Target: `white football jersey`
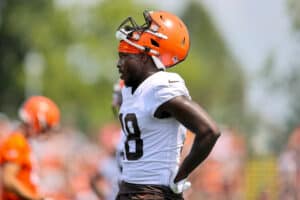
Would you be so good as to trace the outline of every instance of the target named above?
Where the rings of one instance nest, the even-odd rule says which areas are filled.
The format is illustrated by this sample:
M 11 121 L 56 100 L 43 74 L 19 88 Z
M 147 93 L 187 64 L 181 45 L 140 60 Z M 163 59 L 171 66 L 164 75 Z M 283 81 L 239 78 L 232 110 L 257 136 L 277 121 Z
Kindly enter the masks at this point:
M 142 184 L 146 184 L 169 185 L 170 178 L 174 176 L 177 171 L 180 159 L 180 154 L 186 134 L 186 130 L 178 121 L 171 117 L 170 118 L 160 119 L 154 117 L 155 112 L 159 106 L 171 99 L 178 96 L 185 96 L 191 98 L 182 78 L 178 74 L 174 73 L 161 71 L 152 75 L 142 82 L 132 95 L 131 87 L 125 87 L 122 91 L 123 101 L 121 106 L 119 115 L 125 137 L 124 146 L 124 159 L 122 162 L 123 172 L 122 170 L 121 180 L 131 183 Z

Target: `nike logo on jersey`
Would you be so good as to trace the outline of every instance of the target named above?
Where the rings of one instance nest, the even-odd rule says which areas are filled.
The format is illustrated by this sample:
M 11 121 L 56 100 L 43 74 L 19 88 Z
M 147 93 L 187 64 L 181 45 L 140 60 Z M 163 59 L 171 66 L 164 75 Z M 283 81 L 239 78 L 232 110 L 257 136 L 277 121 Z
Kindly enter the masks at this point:
M 168 83 L 175 83 L 180 81 L 172 80 L 168 80 Z

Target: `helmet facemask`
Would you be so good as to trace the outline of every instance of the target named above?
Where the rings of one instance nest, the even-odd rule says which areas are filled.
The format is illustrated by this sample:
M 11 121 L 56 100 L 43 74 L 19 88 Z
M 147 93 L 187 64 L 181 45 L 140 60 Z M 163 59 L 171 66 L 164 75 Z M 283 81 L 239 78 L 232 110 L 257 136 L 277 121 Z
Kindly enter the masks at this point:
M 131 17 L 126 18 L 120 25 L 117 30 L 116 34 L 116 38 L 121 41 L 122 40 L 123 40 L 132 46 L 146 53 L 151 56 L 153 61 L 158 69 L 162 69 L 165 70 L 165 67 L 158 57 L 159 57 L 160 53 L 156 50 L 148 46 L 144 46 L 137 43 L 141 38 L 144 33 L 147 33 L 161 39 L 167 39 L 169 38 L 165 35 L 158 32 L 159 28 L 159 26 L 154 23 L 153 22 L 151 17 L 149 13 L 149 11 L 144 11 L 143 14 L 145 21 L 146 22 L 142 25 L 138 25 L 135 20 Z M 151 40 L 152 44 L 158 47 L 159 47 L 159 44 L 154 41 L 156 40 Z

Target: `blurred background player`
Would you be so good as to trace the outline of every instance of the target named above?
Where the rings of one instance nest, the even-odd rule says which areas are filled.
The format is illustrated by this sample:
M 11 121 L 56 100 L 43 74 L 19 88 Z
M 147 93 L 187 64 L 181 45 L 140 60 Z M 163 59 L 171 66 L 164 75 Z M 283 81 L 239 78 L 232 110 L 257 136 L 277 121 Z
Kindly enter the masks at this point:
M 60 111 L 56 104 L 48 98 L 43 96 L 33 96 L 28 98 L 20 108 L 19 115 L 21 122 L 17 128 L 10 133 L 5 135 L 0 144 L 0 161 L 2 172 L 3 193 L 1 199 L 4 200 L 38 200 L 49 199 L 43 197 L 39 192 L 37 187 L 38 179 L 35 169 L 35 165 L 29 140 L 29 138 L 40 136 L 45 136 L 58 126 L 60 121 Z
M 122 89 L 123 89 L 125 85 L 123 80 L 119 80 L 115 85 L 114 83 L 112 105 L 116 117 L 118 118 L 118 114 L 120 107 L 122 103 Z M 118 143 L 116 149 L 116 158 L 120 172 L 122 172 L 122 161 L 124 158 L 123 146 L 124 144 L 125 136 L 121 128 L 119 128 L 119 138 Z M 118 178 L 120 178 L 119 176 Z
M 0 144 L 1 142 L 1 141 L 5 134 L 9 132 L 11 128 L 11 123 L 9 119 L 4 113 L 0 113 Z M 2 196 L 2 191 L 3 187 L 2 182 L 2 170 L 0 166 L 0 196 L 1 198 Z M 0 198 L 0 199 L 1 200 L 3 199 Z
M 101 147 L 104 151 L 102 158 L 99 163 L 98 171 L 91 179 L 91 186 L 94 191 L 100 199 L 107 200 L 114 200 L 117 194 L 120 175 L 122 168 L 122 162 L 123 156 L 122 147 L 123 143 L 121 129 L 118 124 L 112 123 L 106 125 L 101 128 L 99 132 L 99 136 L 98 140 Z M 121 105 L 122 101 L 122 96 L 121 91 L 124 86 L 124 81 L 120 80 L 113 86 L 112 107 L 113 112 L 117 118 L 118 111 Z
M 284 149 L 280 154 L 279 159 L 278 157 L 279 179 L 279 199 L 290 200 L 296 200 L 300 199 L 300 126 L 297 126 L 292 132 Z

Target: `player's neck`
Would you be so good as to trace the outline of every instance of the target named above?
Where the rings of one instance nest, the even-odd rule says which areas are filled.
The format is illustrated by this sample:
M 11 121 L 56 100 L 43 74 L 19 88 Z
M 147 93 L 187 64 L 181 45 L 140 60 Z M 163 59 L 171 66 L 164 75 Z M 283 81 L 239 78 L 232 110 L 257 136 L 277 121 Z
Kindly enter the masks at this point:
M 141 77 L 139 80 L 138 79 L 134 85 L 133 83 L 132 90 L 132 92 L 131 90 L 132 94 L 133 94 L 139 86 L 140 85 L 149 77 L 157 72 L 159 72 L 159 70 L 151 70 L 149 71 L 148 71 L 142 76 Z

